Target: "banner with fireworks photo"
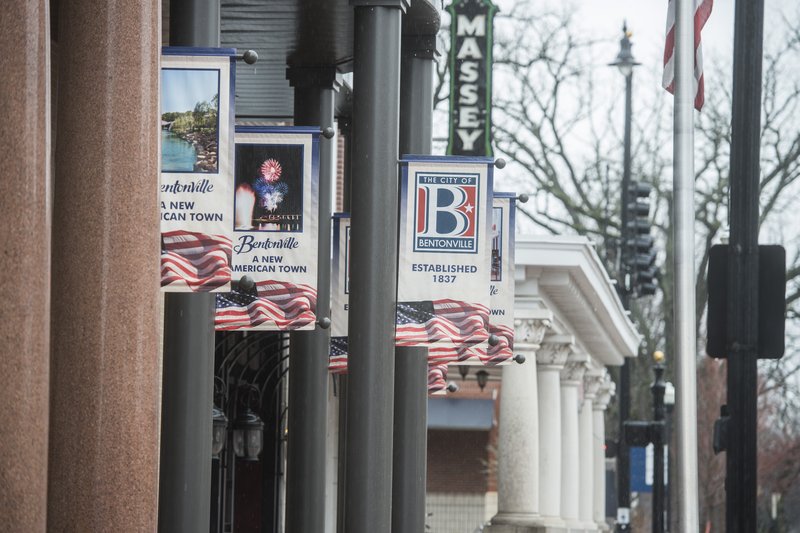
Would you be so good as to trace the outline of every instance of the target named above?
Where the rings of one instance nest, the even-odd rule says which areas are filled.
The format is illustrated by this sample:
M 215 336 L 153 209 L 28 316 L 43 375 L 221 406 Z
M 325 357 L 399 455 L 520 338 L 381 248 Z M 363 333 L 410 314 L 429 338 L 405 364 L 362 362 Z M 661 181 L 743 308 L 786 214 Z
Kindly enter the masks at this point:
M 231 278 L 231 251 L 233 210 L 229 200 L 233 182 L 233 142 L 235 49 L 167 47 L 162 49 L 161 84 L 161 168 L 160 191 L 161 225 L 161 287 L 166 292 L 204 292 L 229 290 Z
M 234 191 L 228 200 L 234 210 L 232 275 L 235 282 L 247 275 L 254 282 L 251 286 L 239 282 L 230 293 L 218 295 L 215 324 L 217 330 L 307 330 L 315 328 L 317 289 L 319 128 L 301 127 L 268 127 L 238 126 L 236 132 Z
M 454 345 L 474 345 L 487 340 L 489 333 L 489 295 L 485 285 L 490 276 L 490 259 L 487 236 L 491 231 L 493 159 L 483 157 L 408 156 L 401 161 L 402 166 L 398 272 L 398 297 L 396 339 L 398 345 L 426 345 L 438 342 L 448 342 Z

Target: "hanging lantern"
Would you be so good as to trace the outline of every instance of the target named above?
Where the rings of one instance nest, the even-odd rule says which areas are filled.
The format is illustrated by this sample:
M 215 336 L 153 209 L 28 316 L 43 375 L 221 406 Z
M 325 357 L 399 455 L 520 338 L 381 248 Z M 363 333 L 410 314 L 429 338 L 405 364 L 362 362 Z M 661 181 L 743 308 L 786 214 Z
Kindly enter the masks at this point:
M 227 428 L 228 420 L 223 411 L 214 404 L 212 411 L 213 426 L 212 427 L 212 456 L 217 458 L 224 447 L 227 436 Z
M 482 369 L 476 372 L 476 378 L 481 391 L 483 391 L 488 381 L 489 373 L 485 370 Z
M 234 427 L 233 438 L 234 451 L 237 457 L 241 457 L 251 461 L 257 461 L 262 448 L 264 423 L 248 406 L 237 419 Z

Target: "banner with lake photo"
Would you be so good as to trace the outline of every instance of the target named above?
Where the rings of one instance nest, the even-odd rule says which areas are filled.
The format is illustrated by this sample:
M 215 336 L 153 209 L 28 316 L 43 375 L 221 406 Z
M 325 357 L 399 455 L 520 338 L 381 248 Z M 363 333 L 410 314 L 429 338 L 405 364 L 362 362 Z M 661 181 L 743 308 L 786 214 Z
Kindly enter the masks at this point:
M 406 156 L 401 162 L 402 167 L 398 271 L 398 291 L 396 343 L 404 346 L 425 345 L 438 342 L 448 342 L 454 345 L 474 345 L 487 340 L 489 335 L 489 295 L 485 285 L 490 277 L 490 254 L 487 237 L 491 232 L 493 159 L 483 157 Z
M 264 330 L 277 331 L 314 329 L 316 319 L 318 235 L 319 128 L 236 126 L 234 187 L 227 201 L 233 208 L 233 243 L 232 276 L 237 283 L 231 292 L 217 295 L 215 326 L 217 330 Z M 251 287 L 239 281 L 246 275 L 254 282 Z
M 166 292 L 205 292 L 230 290 L 231 258 L 233 210 L 229 201 L 233 183 L 233 149 L 235 49 L 166 47 L 162 51 L 161 82 L 161 172 L 160 195 L 161 219 L 161 287 Z

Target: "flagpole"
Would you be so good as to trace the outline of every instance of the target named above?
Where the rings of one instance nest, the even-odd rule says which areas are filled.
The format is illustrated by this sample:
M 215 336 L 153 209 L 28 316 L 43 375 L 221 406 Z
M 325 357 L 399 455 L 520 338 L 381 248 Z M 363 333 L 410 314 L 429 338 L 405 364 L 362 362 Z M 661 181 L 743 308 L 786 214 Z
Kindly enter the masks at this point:
M 675 58 L 674 149 L 673 174 L 675 202 L 674 216 L 675 246 L 674 262 L 675 282 L 674 295 L 675 315 L 676 379 L 677 441 L 678 531 L 690 532 L 699 530 L 698 506 L 697 453 L 696 353 L 697 347 L 695 305 L 694 235 L 693 230 L 694 218 L 693 110 L 694 94 L 694 0 L 675 0 Z

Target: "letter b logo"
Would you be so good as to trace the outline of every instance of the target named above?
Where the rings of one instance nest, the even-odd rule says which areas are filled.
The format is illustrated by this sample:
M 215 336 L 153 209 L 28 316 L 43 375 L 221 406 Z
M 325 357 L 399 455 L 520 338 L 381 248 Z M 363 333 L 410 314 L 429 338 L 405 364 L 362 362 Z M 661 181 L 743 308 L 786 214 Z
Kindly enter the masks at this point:
M 477 176 L 442 176 L 417 174 L 416 179 L 416 195 L 414 251 L 473 253 L 477 252 L 477 221 L 478 197 Z

